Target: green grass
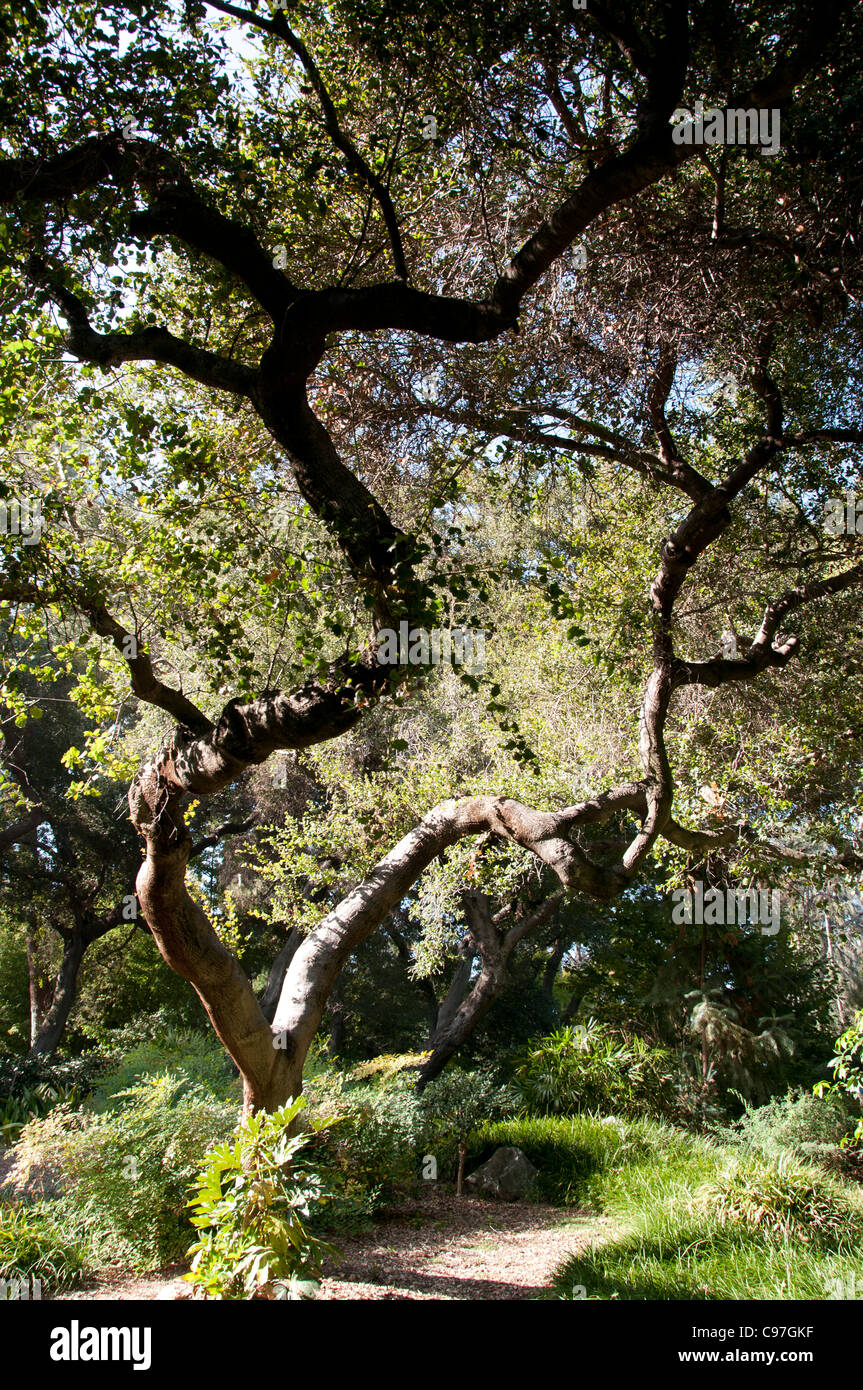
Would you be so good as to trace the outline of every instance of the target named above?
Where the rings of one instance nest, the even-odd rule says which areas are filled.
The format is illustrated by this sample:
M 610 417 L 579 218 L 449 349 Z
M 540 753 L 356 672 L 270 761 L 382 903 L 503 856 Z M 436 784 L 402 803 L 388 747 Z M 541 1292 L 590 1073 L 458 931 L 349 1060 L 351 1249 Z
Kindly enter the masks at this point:
M 621 1120 L 581 1115 L 576 1117 L 526 1117 L 484 1125 L 469 1144 L 467 1171 L 486 1160 L 498 1146 L 513 1146 L 521 1149 L 538 1171 L 532 1195 L 538 1199 L 560 1205 L 591 1205 L 600 1195 L 602 1178 L 621 1166 L 628 1165 L 646 1157 L 650 1151 L 649 1133 L 657 1127 L 645 1122 L 628 1123 Z
M 61 1228 L 57 1223 L 53 1206 L 49 1203 L 36 1203 L 15 1209 L 0 1204 L 0 1280 L 41 1279 L 48 1293 L 79 1283 L 86 1268 L 86 1250 L 77 1235 Z
M 863 1269 L 863 1199 L 859 1189 L 804 1163 L 773 1163 L 651 1121 L 620 1124 L 626 1139 L 617 1148 L 597 1140 L 597 1120 L 574 1118 L 566 1141 L 580 1163 L 573 1190 L 586 1196 L 592 1209 L 609 1218 L 618 1233 L 566 1261 L 555 1275 L 549 1297 L 633 1300 L 818 1300 L 851 1295 L 854 1277 L 859 1291 Z M 585 1155 L 593 1153 L 598 1161 L 592 1175 L 584 1172 Z M 559 1151 L 562 1136 L 554 1134 L 555 1151 Z

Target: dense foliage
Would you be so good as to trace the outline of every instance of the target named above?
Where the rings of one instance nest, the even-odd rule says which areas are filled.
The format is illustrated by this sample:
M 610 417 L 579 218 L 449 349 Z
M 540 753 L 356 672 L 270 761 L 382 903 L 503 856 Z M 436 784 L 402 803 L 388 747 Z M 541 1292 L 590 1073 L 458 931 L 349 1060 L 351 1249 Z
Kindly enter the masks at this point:
M 863 11 L 851 0 L 468 0 L 277 0 L 18 0 L 0 19 L 0 1172 L 0 1267 L 65 1285 L 114 1261 L 140 1270 L 191 1257 L 197 1294 L 226 1301 L 312 1297 L 339 1231 L 361 1232 L 389 1204 L 430 1201 L 500 1144 L 519 1146 L 539 1169 L 533 1196 L 619 1218 L 622 1232 L 566 1270 L 591 1297 L 811 1297 L 853 1267 L 863 1132 L 863 637 L 859 623 L 863 522 Z M 777 138 L 711 144 L 678 117 L 698 104 L 775 117 Z
M 208 1151 L 188 1207 L 199 1238 L 190 1249 L 191 1267 L 188 1279 L 205 1298 L 220 1299 L 260 1297 L 281 1300 L 314 1299 L 322 1260 L 333 1248 L 313 1235 L 307 1226 L 311 1210 L 325 1197 L 319 1180 L 303 1163 L 299 1155 L 307 1142 L 303 1136 L 290 1137 L 289 1128 L 303 1106 L 302 1098 L 276 1112 L 247 1117 L 231 1142 Z M 312 1121 L 313 1130 L 318 1131 L 325 1121 Z

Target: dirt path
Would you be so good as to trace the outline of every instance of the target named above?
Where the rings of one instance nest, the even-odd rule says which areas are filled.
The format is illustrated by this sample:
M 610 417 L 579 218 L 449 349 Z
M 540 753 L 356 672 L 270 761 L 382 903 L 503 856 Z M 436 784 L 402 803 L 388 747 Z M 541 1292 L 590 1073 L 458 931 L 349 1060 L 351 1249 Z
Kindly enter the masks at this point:
M 569 1255 L 605 1237 L 608 1223 L 594 1216 L 584 1217 L 546 1205 L 496 1203 L 470 1196 L 459 1197 L 435 1191 L 387 1212 L 370 1233 L 337 1240 L 343 1258 L 328 1269 L 318 1299 L 494 1300 L 530 1300 L 545 1290 L 553 1272 Z
M 497 1203 L 469 1195 L 459 1199 L 448 1191 L 430 1190 L 382 1213 L 369 1230 L 355 1236 L 330 1235 L 343 1257 L 327 1265 L 318 1300 L 529 1300 L 541 1295 L 556 1268 L 570 1255 L 608 1237 L 610 1223 L 596 1216 L 581 1216 L 547 1205 Z M 63 1301 L 119 1300 L 168 1300 L 190 1297 L 190 1286 L 181 1280 L 182 1267 L 178 1266 L 138 1277 L 119 1270 L 102 1277 L 96 1285 L 58 1296 Z
M 97 1284 L 58 1294 L 56 1301 L 146 1301 L 186 1299 L 191 1297 L 191 1286 L 181 1278 L 186 1266 L 177 1266 L 141 1275 L 136 1275 L 122 1270 L 103 1272 Z

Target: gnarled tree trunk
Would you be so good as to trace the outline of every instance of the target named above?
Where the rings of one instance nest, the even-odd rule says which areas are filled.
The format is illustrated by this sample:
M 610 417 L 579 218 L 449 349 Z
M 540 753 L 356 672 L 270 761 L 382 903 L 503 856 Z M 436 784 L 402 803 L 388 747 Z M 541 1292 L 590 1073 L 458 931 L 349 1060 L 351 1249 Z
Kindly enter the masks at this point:
M 492 919 L 487 898 L 484 894 L 464 894 L 463 901 L 469 927 L 469 940 L 480 959 L 480 971 L 468 995 L 445 1013 L 443 1007 L 436 1027 L 429 1041 L 432 1054 L 419 1070 L 417 1089 L 421 1090 L 440 1073 L 506 988 L 508 963 L 517 945 L 531 932 L 551 918 L 563 899 L 563 892 L 555 892 L 533 913 L 527 915 L 501 935 L 498 930 L 499 921 L 511 915 L 508 907 Z M 468 980 L 473 961 L 472 953 L 468 959 Z

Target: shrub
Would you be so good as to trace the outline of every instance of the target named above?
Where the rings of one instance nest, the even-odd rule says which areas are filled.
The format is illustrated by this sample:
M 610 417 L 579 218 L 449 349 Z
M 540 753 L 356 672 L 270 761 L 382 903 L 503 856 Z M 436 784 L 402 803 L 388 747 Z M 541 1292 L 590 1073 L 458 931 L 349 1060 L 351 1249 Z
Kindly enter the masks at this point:
M 842 1144 L 853 1132 L 854 1122 L 840 1096 L 831 1095 L 820 1098 L 806 1091 L 794 1090 L 759 1107 L 747 1106 L 743 1115 L 723 1136 L 746 1151 L 756 1153 L 768 1159 L 777 1159 L 785 1155 L 818 1163 L 826 1167 L 841 1169 L 850 1166 L 849 1151 Z
M 396 1190 L 410 1184 L 417 1175 L 418 1163 L 426 1134 L 426 1121 L 422 1103 L 415 1093 L 413 1074 L 397 1073 L 374 1080 L 354 1083 L 335 1072 L 322 1071 L 313 1076 L 308 1086 L 309 1114 L 319 1119 L 338 1119 L 342 1122 L 315 1143 L 316 1158 L 325 1168 L 328 1177 L 343 1197 L 351 1196 L 354 1203 L 364 1194 L 372 1209 L 389 1199 Z M 337 1203 L 332 1215 L 340 1211 Z
M 27 1125 L 15 1150 L 15 1179 L 24 1182 L 35 1165 L 62 1174 L 63 1195 L 60 1205 L 74 1220 L 86 1222 L 92 1244 L 102 1258 L 116 1259 L 137 1268 L 152 1268 L 182 1257 L 189 1242 L 190 1225 L 185 1206 L 188 1186 L 209 1146 L 231 1133 L 237 1108 L 192 1085 L 186 1078 L 167 1074 L 146 1078 L 137 1085 L 113 1097 L 111 1107 L 100 1114 L 60 1107 L 45 1119 Z
M 63 1103 L 76 1107 L 90 1097 L 96 1110 L 104 1109 L 147 1076 L 168 1073 L 185 1079 L 219 1099 L 233 1099 L 240 1105 L 241 1088 L 229 1058 L 213 1036 L 166 1026 L 157 1038 L 141 1037 L 142 1025 L 134 1022 L 110 1035 L 110 1051 L 85 1053 L 76 1058 L 61 1061 L 0 1055 L 0 1144 L 13 1144 L 28 1121 L 47 1115 L 52 1108 Z
M 424 1155 L 431 1150 L 437 1160 L 439 1173 L 450 1169 L 454 1177 L 460 1145 L 477 1125 L 515 1110 L 518 1099 L 513 1088 L 498 1085 L 487 1072 L 449 1069 L 417 1095 L 415 1066 L 422 1054 L 364 1062 L 346 1075 L 324 1065 L 317 1065 L 306 1087 L 310 1115 L 323 1119 L 339 1118 L 339 1125 L 315 1141 L 315 1157 L 336 1192 L 327 1210 L 327 1226 L 346 1229 L 362 1223 L 379 1207 L 417 1180 Z
M 835 1055 L 828 1064 L 834 1073 L 833 1083 L 820 1082 L 814 1089 L 817 1096 L 823 1097 L 829 1095 L 844 1097 L 853 1104 L 859 1117 L 853 1135 L 846 1136 L 842 1143 L 863 1147 L 863 1117 L 860 1113 L 863 1102 L 863 1009 L 855 1015 L 854 1023 L 837 1039 Z
M 630 1036 L 590 1019 L 587 1025 L 561 1029 L 539 1040 L 516 1062 L 515 1077 L 525 1108 L 531 1113 L 572 1115 L 584 1112 L 610 1113 L 631 1116 L 670 1113 L 675 1105 L 675 1075 L 670 1052 L 650 1045 L 637 1035 Z
M 44 1089 L 34 1087 L 26 1090 L 23 1095 L 7 1097 L 0 1101 L 0 1146 L 10 1145 L 14 1143 L 26 1123 L 31 1119 L 48 1112 L 52 1107 L 52 1103 L 60 1103 L 61 1097 L 45 1093 Z
M 43 1058 L 0 1056 L 0 1145 L 12 1145 L 28 1121 L 45 1115 L 60 1103 L 78 1104 L 89 1093 L 96 1078 L 105 1065 L 104 1059 L 95 1055 L 85 1054 L 78 1058 L 64 1061 L 48 1061 Z
M 495 1084 L 491 1077 L 481 1071 L 469 1072 L 450 1067 L 427 1086 L 420 1097 L 426 1140 L 438 1161 L 438 1172 L 446 1171 L 457 1160 L 457 1190 L 461 1192 L 469 1134 L 481 1125 L 514 1113 L 518 1105 L 518 1095 L 514 1088 Z
M 307 1135 L 290 1136 L 289 1130 L 305 1104 L 301 1098 L 271 1114 L 260 1113 L 246 1118 L 237 1130 L 234 1143 L 217 1146 L 206 1157 L 190 1206 L 193 1224 L 202 1234 L 191 1248 L 192 1266 L 187 1278 L 205 1298 L 220 1299 L 267 1298 L 282 1299 L 315 1298 L 323 1255 L 336 1252 L 309 1231 L 307 1223 L 313 1207 L 325 1199 L 320 1179 L 304 1165 L 298 1155 L 307 1143 Z M 316 1133 L 332 1121 L 311 1122 Z
M 73 1088 L 82 1095 L 89 1093 L 95 1081 L 109 1064 L 109 1059 L 103 1053 L 89 1052 L 70 1059 L 49 1059 L 40 1056 L 28 1057 L 17 1057 L 0 1053 L 0 1098 L 15 1095 L 28 1088 L 46 1084 L 61 1088 Z
M 9 1150 L 13 1162 L 2 1187 L 3 1197 L 9 1195 L 26 1200 L 35 1193 L 48 1197 L 58 1196 L 65 1154 L 71 1132 L 87 1125 L 88 1117 L 85 1111 L 73 1108 L 68 1102 L 61 1102 L 44 1116 L 31 1119 L 22 1126 L 16 1140 Z
M 197 1088 L 221 1100 L 233 1099 L 239 1106 L 241 1089 L 230 1059 L 212 1034 L 206 1035 L 189 1030 L 167 1027 L 155 1038 L 135 1036 L 137 1030 L 133 1027 L 116 1035 L 116 1042 L 124 1045 L 113 1052 L 107 1068 L 94 1087 L 93 1104 L 98 1109 L 108 1107 L 120 1096 L 149 1076 L 169 1073 L 176 1078 L 183 1078 Z

